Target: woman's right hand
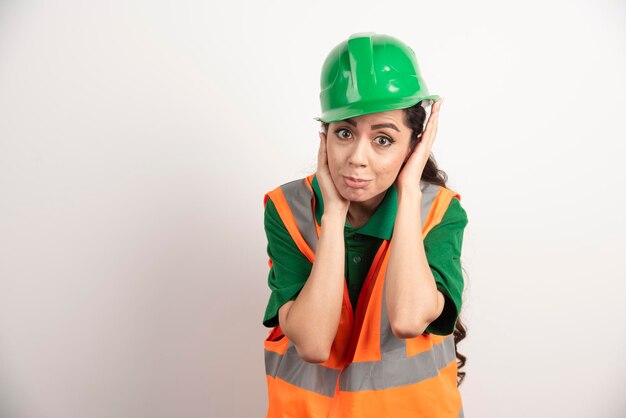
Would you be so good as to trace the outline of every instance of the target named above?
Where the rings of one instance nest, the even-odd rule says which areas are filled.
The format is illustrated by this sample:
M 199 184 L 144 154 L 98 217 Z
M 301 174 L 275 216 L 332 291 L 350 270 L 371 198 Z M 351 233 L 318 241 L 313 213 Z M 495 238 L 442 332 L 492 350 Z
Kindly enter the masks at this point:
M 338 191 L 332 179 L 328 165 L 327 148 L 327 136 L 324 132 L 320 132 L 320 145 L 318 155 L 318 165 L 316 175 L 317 180 L 321 190 L 324 203 L 324 212 L 327 213 L 335 211 L 346 217 L 350 203 L 350 201 L 344 198 Z

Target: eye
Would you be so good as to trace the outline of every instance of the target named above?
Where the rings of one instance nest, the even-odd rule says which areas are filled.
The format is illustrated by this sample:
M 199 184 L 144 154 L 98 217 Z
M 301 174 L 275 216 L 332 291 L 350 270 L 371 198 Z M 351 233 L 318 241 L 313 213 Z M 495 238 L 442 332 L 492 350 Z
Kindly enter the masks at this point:
M 374 141 L 379 145 L 383 147 L 388 147 L 395 142 L 395 141 L 390 138 L 386 136 L 377 136 Z
M 351 137 L 351 133 L 348 129 L 344 128 L 341 128 L 337 130 L 336 129 L 335 134 L 341 139 L 350 139 Z

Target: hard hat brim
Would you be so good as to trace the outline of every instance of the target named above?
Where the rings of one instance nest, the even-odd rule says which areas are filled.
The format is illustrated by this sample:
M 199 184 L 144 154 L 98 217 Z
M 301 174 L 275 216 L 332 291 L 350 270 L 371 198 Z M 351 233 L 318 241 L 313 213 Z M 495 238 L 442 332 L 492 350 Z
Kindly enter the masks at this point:
M 438 95 L 425 95 L 427 96 L 409 97 L 404 100 L 391 102 L 387 101 L 369 102 L 360 102 L 338 108 L 332 109 L 313 119 L 320 122 L 331 123 L 362 115 L 387 111 L 403 109 L 410 107 L 421 101 L 430 100 L 430 103 L 438 101 L 441 97 Z

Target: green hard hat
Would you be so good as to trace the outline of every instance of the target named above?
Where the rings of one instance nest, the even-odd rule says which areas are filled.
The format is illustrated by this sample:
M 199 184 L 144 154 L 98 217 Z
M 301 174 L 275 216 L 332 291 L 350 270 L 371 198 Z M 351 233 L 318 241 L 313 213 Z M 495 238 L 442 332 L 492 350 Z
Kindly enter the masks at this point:
M 407 45 L 392 36 L 370 33 L 355 33 L 331 50 L 322 67 L 320 85 L 321 89 L 320 96 L 322 114 L 317 120 L 329 123 L 369 113 L 408 108 L 423 100 L 438 101 L 439 95 L 430 95 L 420 72 L 414 51 Z

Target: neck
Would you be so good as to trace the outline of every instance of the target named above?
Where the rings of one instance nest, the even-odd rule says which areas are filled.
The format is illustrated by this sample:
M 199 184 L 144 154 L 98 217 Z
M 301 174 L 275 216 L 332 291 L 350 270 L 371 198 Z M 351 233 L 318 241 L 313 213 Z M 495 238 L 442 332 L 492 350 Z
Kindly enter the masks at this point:
M 386 193 L 381 193 L 380 195 L 373 198 L 368 201 L 362 202 L 351 202 L 348 211 L 346 218 L 351 227 L 357 228 L 365 225 L 374 213 L 382 201 Z

